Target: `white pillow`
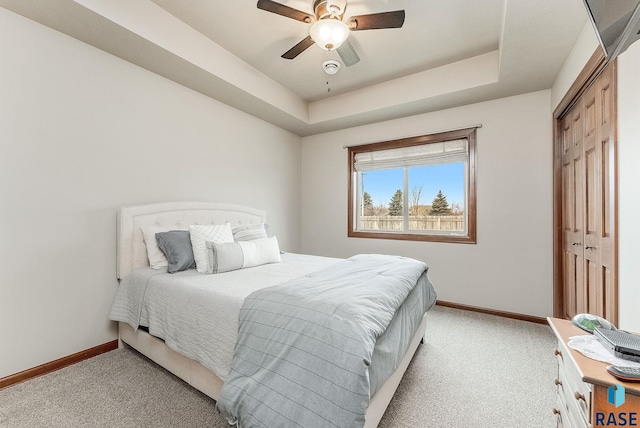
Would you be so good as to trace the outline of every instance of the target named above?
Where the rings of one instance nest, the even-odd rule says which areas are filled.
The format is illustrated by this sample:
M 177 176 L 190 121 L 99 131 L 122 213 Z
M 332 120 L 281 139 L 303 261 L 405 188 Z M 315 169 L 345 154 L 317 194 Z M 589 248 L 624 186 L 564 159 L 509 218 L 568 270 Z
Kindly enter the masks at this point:
M 274 235 L 273 237 L 238 242 L 242 250 L 244 258 L 242 268 L 246 268 L 271 263 L 281 262 L 280 250 L 277 239 Z
M 221 225 L 192 225 L 189 227 L 192 246 L 194 257 L 196 264 L 197 271 L 201 273 L 212 273 L 208 258 L 206 242 L 209 241 L 216 243 L 227 243 L 234 242 L 230 223 L 226 223 Z
M 173 226 L 148 225 L 146 226 L 142 226 L 141 229 L 146 247 L 149 264 L 152 269 L 160 269 L 168 266 L 168 262 L 162 250 L 158 247 L 155 235 L 157 233 L 166 232 L 174 230 L 188 230 L 187 227 Z

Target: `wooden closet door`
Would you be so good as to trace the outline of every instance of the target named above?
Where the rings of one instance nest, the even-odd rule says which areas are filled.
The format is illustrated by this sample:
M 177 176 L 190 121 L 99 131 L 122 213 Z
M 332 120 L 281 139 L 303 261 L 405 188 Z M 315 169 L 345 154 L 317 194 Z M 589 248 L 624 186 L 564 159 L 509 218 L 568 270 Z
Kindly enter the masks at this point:
M 607 67 L 597 79 L 584 93 L 562 120 L 562 215 L 561 222 L 563 234 L 562 253 L 564 316 L 570 318 L 579 313 L 589 313 L 603 316 L 615 324 L 617 320 L 616 185 L 616 108 L 615 63 Z

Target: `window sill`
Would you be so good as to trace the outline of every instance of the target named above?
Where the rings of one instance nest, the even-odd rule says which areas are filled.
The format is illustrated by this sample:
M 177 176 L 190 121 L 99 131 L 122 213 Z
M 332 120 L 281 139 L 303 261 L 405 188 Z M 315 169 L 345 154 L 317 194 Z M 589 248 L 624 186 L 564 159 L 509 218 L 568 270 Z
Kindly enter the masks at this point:
M 354 231 L 350 230 L 347 237 L 374 239 L 389 239 L 396 240 L 417 241 L 440 242 L 471 244 L 476 244 L 476 239 L 475 234 L 437 234 L 419 233 L 385 232 L 361 231 Z

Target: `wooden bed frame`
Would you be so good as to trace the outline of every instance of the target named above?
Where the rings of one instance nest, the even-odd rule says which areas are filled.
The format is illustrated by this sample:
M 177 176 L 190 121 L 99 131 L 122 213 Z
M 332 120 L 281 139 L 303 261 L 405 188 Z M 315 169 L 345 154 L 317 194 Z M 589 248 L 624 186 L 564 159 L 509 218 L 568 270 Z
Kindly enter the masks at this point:
M 192 224 L 217 224 L 229 222 L 234 226 L 266 223 L 266 213 L 262 210 L 236 205 L 205 202 L 170 202 L 165 203 L 131 206 L 121 208 L 118 214 L 117 229 L 117 277 L 119 281 L 132 271 L 149 265 L 142 233 L 141 226 L 152 225 L 188 226 Z M 223 382 L 217 375 L 197 362 L 171 349 L 161 340 L 140 329 L 136 331 L 126 323 L 119 322 L 119 342 L 121 347 L 125 343 L 210 397 L 217 401 L 219 397 Z M 409 348 L 398 368 L 385 382 L 371 399 L 365 418 L 365 428 L 376 427 L 381 419 L 422 339 L 426 328 L 426 315 L 412 338 Z

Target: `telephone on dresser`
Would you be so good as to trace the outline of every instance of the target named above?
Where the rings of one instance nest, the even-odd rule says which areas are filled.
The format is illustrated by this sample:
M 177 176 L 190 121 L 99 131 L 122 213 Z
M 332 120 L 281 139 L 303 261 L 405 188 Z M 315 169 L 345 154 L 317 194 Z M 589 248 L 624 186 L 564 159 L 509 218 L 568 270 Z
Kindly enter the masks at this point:
M 594 332 L 595 328 L 599 328 L 605 330 L 617 330 L 615 326 L 611 323 L 605 319 L 601 317 L 596 315 L 589 314 L 583 313 L 585 314 L 578 314 L 572 318 L 572 323 L 582 329 L 590 333 Z
M 573 324 L 590 333 L 610 352 L 615 356 L 619 358 L 636 362 L 640 362 L 640 336 L 616 329 L 614 325 L 608 321 L 598 316 L 589 314 L 578 314 L 572 320 Z M 623 375 L 620 373 L 611 373 L 614 374 Z M 631 377 L 628 373 L 626 377 Z

